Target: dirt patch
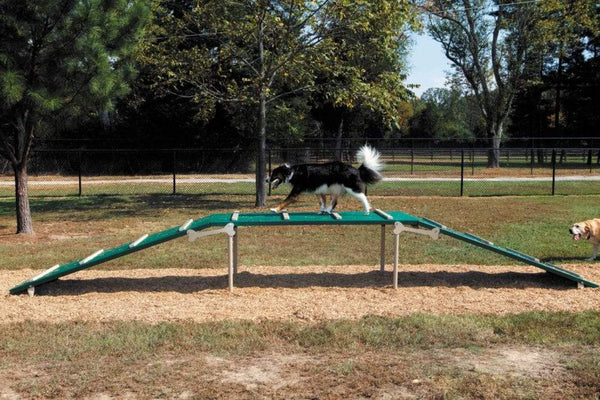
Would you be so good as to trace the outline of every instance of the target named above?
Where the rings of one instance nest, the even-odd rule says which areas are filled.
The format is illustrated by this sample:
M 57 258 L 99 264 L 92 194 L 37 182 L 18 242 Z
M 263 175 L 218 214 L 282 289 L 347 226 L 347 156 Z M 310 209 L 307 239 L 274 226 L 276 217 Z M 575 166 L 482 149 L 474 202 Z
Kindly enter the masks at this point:
M 572 384 L 564 366 L 565 361 L 572 357 L 568 349 L 545 350 L 527 347 L 499 345 L 474 352 L 464 349 L 406 350 L 401 352 L 377 351 L 359 352 L 332 352 L 306 353 L 269 351 L 247 356 L 218 356 L 206 353 L 196 353 L 177 358 L 158 353 L 151 363 L 140 360 L 116 369 L 122 373 L 111 373 L 109 368 L 99 364 L 92 372 L 81 378 L 79 373 L 84 366 L 78 361 L 55 361 L 38 367 L 50 372 L 55 371 L 61 379 L 33 371 L 23 371 L 15 375 L 14 369 L 0 369 L 0 398 L 84 398 L 89 399 L 158 398 L 283 399 L 338 399 L 342 398 L 363 399 L 466 398 L 539 398 L 558 399 L 571 397 L 560 392 L 562 387 Z M 502 354 L 520 353 L 539 353 L 522 366 L 514 365 L 518 360 L 509 355 L 510 363 Z M 540 373 L 541 367 L 531 364 L 542 361 L 544 372 Z M 32 387 L 37 388 L 37 396 L 30 396 Z M 525 389 L 527 395 L 515 396 Z M 553 389 L 546 393 L 546 385 Z
M 458 314 L 471 313 L 506 314 L 530 311 L 579 311 L 600 309 L 600 289 L 576 289 L 575 283 L 561 279 L 531 267 L 515 266 L 483 266 L 401 265 L 398 291 L 391 288 L 392 274 L 388 271 L 382 273 L 370 266 L 257 267 L 241 268 L 235 279 L 235 289 L 231 294 L 227 289 L 227 278 L 225 269 L 101 270 L 84 270 L 39 287 L 34 297 L 7 295 L 10 288 L 42 271 L 36 270 L 4 271 L 0 289 L 0 322 L 88 320 L 93 321 L 122 321 L 137 320 L 146 322 L 191 320 L 199 322 L 232 319 L 237 320 L 291 320 L 311 322 L 328 319 L 357 319 L 366 315 L 399 316 L 415 313 Z M 565 266 L 592 281 L 600 282 L 600 270 L 590 265 Z

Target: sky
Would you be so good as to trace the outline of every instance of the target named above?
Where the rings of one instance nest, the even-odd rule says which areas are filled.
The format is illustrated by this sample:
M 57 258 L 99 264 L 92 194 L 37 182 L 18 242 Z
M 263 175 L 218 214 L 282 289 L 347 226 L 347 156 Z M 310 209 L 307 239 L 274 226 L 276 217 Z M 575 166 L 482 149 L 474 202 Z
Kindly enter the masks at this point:
M 450 70 L 449 63 L 444 55 L 440 44 L 426 35 L 421 35 L 413 34 L 412 37 L 414 43 L 408 59 L 409 63 L 410 71 L 405 82 L 408 84 L 418 84 L 422 86 L 412 90 L 419 98 L 425 90 L 435 87 L 444 87 L 446 73 L 443 71 Z

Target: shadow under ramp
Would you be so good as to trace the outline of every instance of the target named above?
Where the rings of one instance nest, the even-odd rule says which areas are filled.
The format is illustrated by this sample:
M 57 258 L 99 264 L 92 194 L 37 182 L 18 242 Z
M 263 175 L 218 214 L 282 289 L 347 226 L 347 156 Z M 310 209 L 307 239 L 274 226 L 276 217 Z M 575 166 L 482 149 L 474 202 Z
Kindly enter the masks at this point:
M 188 294 L 211 290 L 227 290 L 227 274 L 220 276 L 176 276 L 127 278 L 119 277 L 109 277 L 86 279 L 61 279 L 39 286 L 35 294 L 50 296 L 65 296 L 92 293 L 117 293 L 121 292 L 164 293 L 170 292 Z M 439 287 L 453 288 L 466 287 L 474 289 L 489 289 L 493 288 L 516 289 L 539 288 L 559 290 L 577 289 L 573 282 L 545 272 L 528 273 L 514 272 L 490 273 L 478 271 L 469 271 L 457 272 L 447 271 L 427 272 L 412 271 L 399 273 L 398 288 Z M 238 273 L 234 279 L 234 288 L 258 288 L 285 289 L 328 288 L 391 289 L 392 272 L 375 271 L 351 274 L 335 273 L 314 273 L 256 274 L 246 271 Z

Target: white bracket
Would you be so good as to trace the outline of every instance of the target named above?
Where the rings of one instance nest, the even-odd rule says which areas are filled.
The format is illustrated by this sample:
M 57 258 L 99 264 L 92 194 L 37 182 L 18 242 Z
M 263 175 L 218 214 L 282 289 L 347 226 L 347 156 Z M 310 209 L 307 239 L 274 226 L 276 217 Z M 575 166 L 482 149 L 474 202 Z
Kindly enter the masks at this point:
M 217 234 L 222 233 L 226 233 L 230 238 L 236 235 L 235 229 L 235 225 L 232 223 L 228 223 L 225 227 L 208 231 L 203 231 L 197 232 L 193 230 L 187 230 L 186 234 L 187 232 L 189 242 L 192 242 L 199 238 Z
M 394 228 L 393 232 L 396 236 L 404 232 L 408 232 L 427 236 L 436 241 L 439 237 L 440 229 L 436 228 L 430 230 L 428 229 L 422 229 L 414 228 L 406 226 L 398 221 L 394 223 Z

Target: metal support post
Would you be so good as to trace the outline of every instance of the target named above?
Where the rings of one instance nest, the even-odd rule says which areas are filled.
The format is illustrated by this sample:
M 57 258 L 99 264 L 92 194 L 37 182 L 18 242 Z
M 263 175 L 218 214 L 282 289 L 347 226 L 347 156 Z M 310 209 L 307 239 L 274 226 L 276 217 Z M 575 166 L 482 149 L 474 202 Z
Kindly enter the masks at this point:
M 401 232 L 396 232 L 396 229 L 394 229 L 394 236 L 395 234 L 394 242 L 394 255 L 393 276 L 393 285 L 394 289 L 398 289 L 398 269 L 399 247 L 399 233 Z
M 190 229 L 186 231 L 189 241 L 192 242 L 199 238 L 222 233 L 228 234 L 228 282 L 229 290 L 233 291 L 233 279 L 234 273 L 237 273 L 237 229 L 233 223 L 229 223 L 222 228 L 206 231 L 197 232 Z M 185 226 L 189 226 L 189 222 L 183 225 Z
M 233 256 L 234 260 L 233 269 L 234 274 L 237 275 L 238 271 L 238 235 L 237 233 L 238 231 L 237 227 L 234 227 L 233 246 Z
M 429 236 L 431 239 L 436 240 L 439 238 L 440 228 L 435 228 L 430 230 L 424 229 L 415 228 L 406 226 L 398 221 L 394 223 L 394 228 L 393 232 L 395 236 L 394 262 L 393 277 L 393 285 L 394 289 L 398 289 L 398 269 L 399 247 L 399 235 L 403 232 L 408 232 L 423 235 Z
M 233 250 L 234 244 L 234 236 L 232 235 L 233 236 L 228 236 L 228 260 L 229 264 L 228 269 L 228 283 L 229 291 L 232 292 L 233 290 L 233 285 L 234 263 L 235 265 L 234 258 L 234 248 Z
M 380 271 L 383 272 L 385 271 L 385 225 L 381 224 L 381 242 L 380 263 Z

